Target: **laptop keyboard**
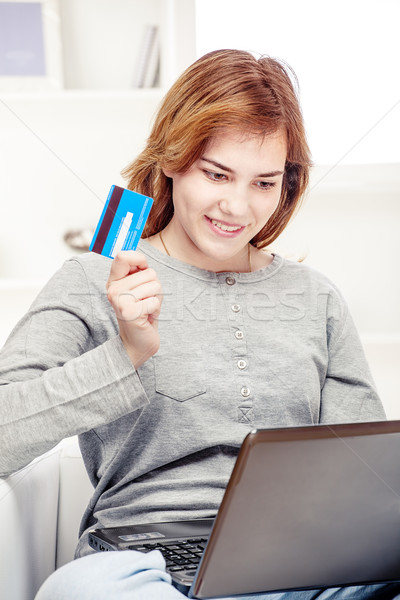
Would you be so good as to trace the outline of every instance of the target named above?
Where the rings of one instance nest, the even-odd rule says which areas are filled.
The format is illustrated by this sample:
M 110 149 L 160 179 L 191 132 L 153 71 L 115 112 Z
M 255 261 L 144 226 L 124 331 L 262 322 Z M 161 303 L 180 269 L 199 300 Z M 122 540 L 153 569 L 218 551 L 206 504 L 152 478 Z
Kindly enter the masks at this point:
M 146 553 L 155 550 L 159 550 L 162 554 L 166 562 L 167 569 L 171 572 L 183 571 L 197 569 L 200 560 L 207 542 L 207 538 L 198 538 L 160 542 L 152 542 L 140 545 L 132 545 L 128 548 Z

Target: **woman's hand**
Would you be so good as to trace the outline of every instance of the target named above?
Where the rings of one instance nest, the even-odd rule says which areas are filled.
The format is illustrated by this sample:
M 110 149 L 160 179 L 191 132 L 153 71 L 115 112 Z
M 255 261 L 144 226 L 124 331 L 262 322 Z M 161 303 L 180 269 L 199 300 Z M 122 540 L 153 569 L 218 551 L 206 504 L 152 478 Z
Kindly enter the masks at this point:
M 117 317 L 120 332 L 120 336 L 133 364 L 136 369 L 157 352 L 159 348 L 158 317 L 160 312 L 162 297 L 161 285 L 154 270 L 148 267 L 147 259 L 142 253 L 135 251 L 120 251 L 113 261 L 107 285 L 108 299 L 112 306 Z

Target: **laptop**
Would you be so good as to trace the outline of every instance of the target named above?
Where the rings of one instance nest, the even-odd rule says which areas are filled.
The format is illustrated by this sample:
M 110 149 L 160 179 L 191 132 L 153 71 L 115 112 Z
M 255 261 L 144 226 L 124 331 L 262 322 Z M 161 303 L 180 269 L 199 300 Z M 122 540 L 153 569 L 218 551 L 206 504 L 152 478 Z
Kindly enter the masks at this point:
M 145 553 L 158 548 L 163 554 L 175 586 L 189 598 L 205 598 L 287 590 L 342 586 L 400 580 L 400 421 L 375 422 L 253 430 L 244 439 L 217 515 L 214 519 L 155 523 L 91 530 L 88 543 L 97 551 L 136 549 Z

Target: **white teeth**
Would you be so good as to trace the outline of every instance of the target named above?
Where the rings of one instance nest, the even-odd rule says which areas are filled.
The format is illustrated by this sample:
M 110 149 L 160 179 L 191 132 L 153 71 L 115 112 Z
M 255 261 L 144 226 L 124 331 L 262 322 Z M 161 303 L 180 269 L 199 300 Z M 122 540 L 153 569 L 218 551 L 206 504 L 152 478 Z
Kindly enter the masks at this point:
M 241 230 L 241 226 L 229 226 L 222 223 L 213 219 L 211 219 L 211 221 L 214 225 L 223 230 L 226 231 L 230 232 L 239 230 L 240 228 Z

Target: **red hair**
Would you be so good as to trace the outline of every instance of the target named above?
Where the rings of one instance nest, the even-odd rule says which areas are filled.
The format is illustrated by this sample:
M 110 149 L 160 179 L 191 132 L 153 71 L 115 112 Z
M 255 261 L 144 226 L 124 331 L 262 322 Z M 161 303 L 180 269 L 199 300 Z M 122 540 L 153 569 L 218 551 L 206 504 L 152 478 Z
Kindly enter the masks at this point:
M 277 60 L 267 57 L 256 58 L 248 52 L 237 50 L 218 50 L 209 53 L 196 61 L 181 75 L 166 95 L 159 110 L 145 148 L 137 158 L 123 170 L 122 174 L 128 178 L 128 188 L 154 198 L 154 204 L 144 231 L 144 237 L 149 237 L 164 229 L 173 216 L 172 180 L 165 176 L 162 169 L 176 173 L 187 171 L 202 154 L 210 140 L 222 129 L 228 128 L 252 134 L 266 136 L 282 130 L 286 136 L 287 156 L 281 198 L 276 210 L 263 228 L 251 242 L 259 248 L 266 246 L 276 239 L 286 226 L 297 207 L 307 187 L 311 162 L 300 106 L 291 77 L 289 68 Z

